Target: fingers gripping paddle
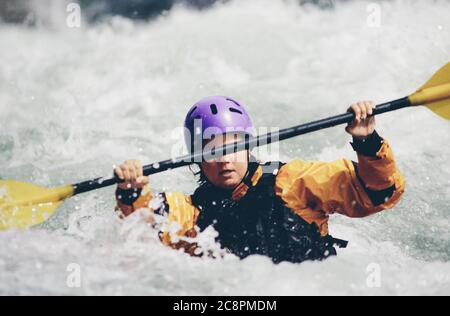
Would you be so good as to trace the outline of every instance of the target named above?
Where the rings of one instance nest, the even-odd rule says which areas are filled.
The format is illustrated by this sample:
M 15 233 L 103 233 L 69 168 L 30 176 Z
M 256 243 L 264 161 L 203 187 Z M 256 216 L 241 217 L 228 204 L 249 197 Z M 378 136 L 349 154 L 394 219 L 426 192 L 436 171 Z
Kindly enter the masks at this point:
M 55 212 L 64 201 L 72 196 L 117 184 L 120 180 L 115 177 L 110 179 L 101 178 L 77 184 L 48 189 L 27 183 L 7 180 L 0 180 L 0 231 L 28 228 L 43 223 Z M 313 122 L 282 130 L 278 132 L 259 136 L 255 138 L 218 148 L 208 153 L 196 153 L 146 166 L 143 171 L 146 176 L 189 165 L 211 155 L 215 157 L 228 153 L 270 144 L 277 141 L 281 141 L 305 134 L 339 125 L 346 124 L 354 120 L 354 113 L 344 114 Z M 438 71 L 426 84 L 413 94 L 404 98 L 377 106 L 374 111 L 375 115 L 413 106 L 423 105 L 445 119 L 450 120 L 450 63 Z

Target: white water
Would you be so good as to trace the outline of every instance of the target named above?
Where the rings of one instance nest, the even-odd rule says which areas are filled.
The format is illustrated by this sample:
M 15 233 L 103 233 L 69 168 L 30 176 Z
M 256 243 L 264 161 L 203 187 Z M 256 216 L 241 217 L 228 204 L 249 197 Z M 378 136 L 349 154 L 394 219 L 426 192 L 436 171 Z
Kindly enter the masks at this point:
M 340 5 L 331 12 L 274 0 L 238 1 L 203 12 L 175 9 L 167 16 L 148 23 L 135 23 L 117 17 L 100 25 L 71 30 L 64 27 L 32 28 L 0 24 L 0 177 L 34 182 L 46 186 L 77 182 L 110 173 L 112 165 L 130 157 L 152 162 L 167 158 L 174 140 L 169 137 L 175 127 L 180 125 L 187 107 L 205 95 L 229 94 L 245 103 L 259 126 L 287 126 L 343 112 L 350 102 L 366 98 L 381 102 L 404 96 L 418 87 L 438 68 L 449 61 L 450 43 L 450 1 L 390 1 L 382 4 L 382 23 L 380 28 L 368 28 L 367 23 L 367 2 L 355 1 Z M 378 129 L 393 145 L 399 165 L 408 180 L 408 190 L 397 209 L 362 220 L 333 217 L 330 226 L 334 236 L 351 240 L 349 248 L 340 252 L 340 257 L 319 263 L 273 265 L 267 258 L 253 257 L 241 262 L 233 258 L 218 261 L 195 259 L 166 248 L 159 243 L 153 231 L 135 217 L 122 224 L 114 214 L 113 188 L 87 194 L 71 200 L 45 225 L 28 231 L 0 233 L 0 294 L 67 294 L 258 295 L 347 294 L 351 295 L 420 294 L 450 294 L 450 209 L 449 124 L 422 108 L 389 114 L 378 119 Z M 283 160 L 296 158 L 333 160 L 343 156 L 355 158 L 342 127 L 288 141 L 281 147 Z M 153 177 L 154 190 L 176 190 L 191 193 L 196 184 L 188 170 L 180 170 Z M 67 287 L 67 266 L 72 263 L 81 265 L 82 288 Z M 381 267 L 381 288 L 367 287 L 367 268 L 373 262 Z

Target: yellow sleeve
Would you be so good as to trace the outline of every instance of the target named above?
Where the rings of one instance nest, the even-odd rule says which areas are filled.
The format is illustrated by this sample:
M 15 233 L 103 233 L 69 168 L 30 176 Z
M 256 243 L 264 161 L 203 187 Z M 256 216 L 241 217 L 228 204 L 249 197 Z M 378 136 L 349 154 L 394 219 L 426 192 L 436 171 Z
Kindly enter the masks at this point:
M 117 200 L 117 210 L 125 217 L 130 215 L 140 209 L 149 209 L 153 212 L 159 213 L 162 211 L 168 215 L 167 223 L 164 226 L 160 236 L 163 243 L 172 246 L 171 236 L 174 232 L 178 237 L 195 237 L 195 224 L 199 214 L 199 210 L 192 204 L 191 197 L 180 193 L 164 193 L 162 201 L 154 204 L 158 204 L 159 209 L 152 209 L 152 202 L 154 199 L 149 184 L 142 189 L 142 190 L 139 196 L 133 197 L 133 190 L 131 190 L 121 194 L 131 195 L 123 197 L 119 194 L 116 196 Z M 129 205 L 122 200 L 135 201 Z
M 168 221 L 166 227 L 164 227 L 161 237 L 162 242 L 167 245 L 172 245 L 171 234 L 174 233 L 174 228 L 177 236 L 184 237 L 190 237 L 192 238 L 196 236 L 195 226 L 199 213 L 199 211 L 192 203 L 191 197 L 180 193 L 166 193 L 165 196 L 168 209 Z
M 142 190 L 116 190 L 117 209 L 126 217 L 140 209 L 149 209 L 156 213 L 165 214 L 169 214 L 168 220 L 173 223 L 179 223 L 181 227 L 188 227 L 193 226 L 191 218 L 195 208 L 192 205 L 191 198 L 180 193 L 163 193 L 154 198 L 150 185 L 146 185 Z
M 149 206 L 153 198 L 153 195 L 151 190 L 150 185 L 146 185 L 142 190 L 136 200 L 134 196 L 137 192 L 133 190 L 124 191 L 120 193 L 116 192 L 116 197 L 117 205 L 116 210 L 121 212 L 122 216 L 127 217 L 133 213 L 137 210 L 146 208 L 150 208 Z M 127 200 L 130 201 L 135 201 L 130 203 L 123 202 Z M 130 195 L 128 196 L 121 196 L 123 195 Z
M 358 169 L 360 178 L 366 184 L 368 189 L 383 190 L 395 186 L 393 194 L 384 204 L 374 206 L 366 190 L 357 175 L 353 164 L 350 160 L 342 159 L 331 163 L 319 162 L 307 162 L 296 160 L 282 167 L 277 177 L 276 186 L 276 192 L 290 208 L 298 213 L 311 212 L 320 214 L 310 214 L 309 218 L 325 218 L 330 214 L 337 213 L 356 218 L 365 217 L 395 206 L 404 192 L 405 188 L 405 182 L 395 163 L 393 154 L 388 142 L 384 142 L 376 157 L 372 158 L 359 155 L 359 162 Z
M 369 157 L 359 154 L 358 155 L 358 173 L 366 187 L 372 190 L 378 190 L 376 191 L 384 190 L 395 185 L 399 189 L 404 189 L 405 183 L 404 179 L 396 165 L 393 153 L 390 145 L 387 141 L 383 141 L 383 145 L 375 157 Z

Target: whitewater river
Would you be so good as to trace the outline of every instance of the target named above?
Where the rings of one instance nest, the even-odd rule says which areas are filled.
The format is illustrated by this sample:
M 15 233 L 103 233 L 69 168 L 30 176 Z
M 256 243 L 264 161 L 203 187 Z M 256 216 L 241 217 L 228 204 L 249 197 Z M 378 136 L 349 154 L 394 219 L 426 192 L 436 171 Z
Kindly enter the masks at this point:
M 139 158 L 146 164 L 171 157 L 173 144 L 181 143 L 175 128 L 181 124 L 188 107 L 205 95 L 230 95 L 246 104 L 257 126 L 284 127 L 341 113 L 353 101 L 369 99 L 381 102 L 403 97 L 422 85 L 439 67 L 450 61 L 450 1 L 389 1 L 380 3 L 380 25 L 368 17 L 372 9 L 366 1 L 348 1 L 332 10 L 298 5 L 291 1 L 265 0 L 234 1 L 201 12 L 175 7 L 169 13 L 148 22 L 134 22 L 118 16 L 90 26 L 84 22 L 79 30 L 53 24 L 36 28 L 0 23 L 0 178 L 27 181 L 50 187 L 111 174 L 112 166 L 128 158 Z M 339 257 L 320 263 L 274 265 L 264 257 L 251 257 L 242 262 L 230 256 L 222 260 L 196 259 L 161 246 L 156 233 L 137 217 L 121 222 L 114 213 L 114 188 L 106 189 L 72 198 L 45 224 L 27 231 L 0 232 L 0 295 L 18 294 L 205 295 L 323 295 L 450 294 L 450 124 L 424 109 L 401 110 L 378 118 L 378 132 L 392 143 L 399 165 L 407 180 L 407 191 L 397 208 L 366 219 L 352 219 L 336 216 L 330 220 L 331 234 L 350 241 L 349 249 L 339 251 Z M 280 158 L 287 161 L 295 158 L 330 161 L 343 157 L 355 158 L 343 126 L 288 141 L 280 146 Z M 183 169 L 155 176 L 151 180 L 155 191 L 170 190 L 191 193 L 195 188 L 195 180 L 189 170 Z M 75 288 L 70 273 L 79 269 L 81 286 Z

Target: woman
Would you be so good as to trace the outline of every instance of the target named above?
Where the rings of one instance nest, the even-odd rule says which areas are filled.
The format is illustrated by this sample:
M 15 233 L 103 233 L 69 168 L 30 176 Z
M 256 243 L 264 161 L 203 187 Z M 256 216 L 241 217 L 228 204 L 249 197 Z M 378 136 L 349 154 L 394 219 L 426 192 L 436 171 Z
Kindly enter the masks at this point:
M 199 162 L 200 172 L 199 187 L 191 197 L 180 193 L 163 193 L 160 197 L 161 203 L 151 203 L 153 199 L 148 178 L 143 176 L 142 164 L 130 159 L 114 170 L 124 182 L 118 186 L 116 194 L 119 209 L 125 217 L 139 209 L 146 208 L 158 214 L 167 216 L 169 222 L 178 224 L 179 230 L 176 235 L 191 238 L 212 225 L 218 234 L 216 240 L 222 248 L 242 259 L 255 254 L 268 256 L 276 263 L 285 261 L 297 263 L 307 260 L 321 260 L 336 255 L 335 247 L 346 247 L 346 242 L 331 237 L 328 232 L 328 220 L 330 215 L 336 213 L 355 218 L 365 217 L 395 206 L 404 192 L 405 182 L 396 165 L 390 145 L 378 135 L 375 129 L 375 118 L 372 114 L 374 106 L 372 102 L 361 102 L 352 105 L 348 110 L 355 113 L 355 119 L 345 130 L 354 137 L 352 146 L 358 155 L 358 163 L 343 159 L 330 163 L 295 160 L 288 163 L 272 162 L 264 165 L 255 161 L 248 150 Z M 255 136 L 251 119 L 242 105 L 229 97 L 208 97 L 195 104 L 188 113 L 185 122 L 187 147 L 191 152 L 206 146 L 211 148 L 234 142 L 248 136 Z M 174 236 L 167 231 L 161 233 L 162 243 L 177 249 L 183 249 L 192 255 L 198 255 L 196 244 L 184 241 L 172 242 Z

